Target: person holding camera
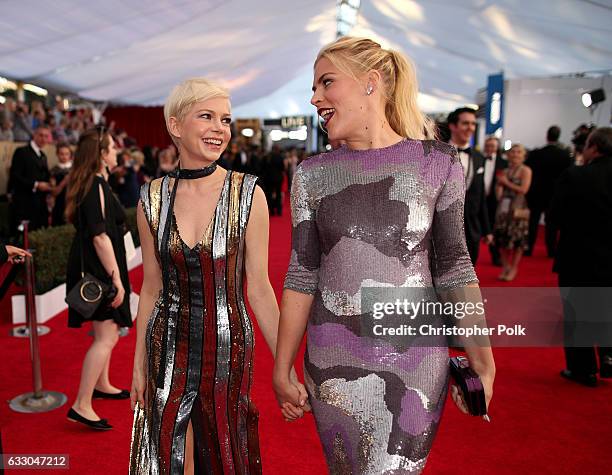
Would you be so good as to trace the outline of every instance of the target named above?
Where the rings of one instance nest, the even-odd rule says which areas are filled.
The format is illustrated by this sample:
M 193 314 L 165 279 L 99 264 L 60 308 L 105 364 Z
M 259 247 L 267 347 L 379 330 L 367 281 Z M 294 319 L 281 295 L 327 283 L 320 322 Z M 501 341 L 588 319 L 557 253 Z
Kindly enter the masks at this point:
M 108 169 L 117 166 L 117 153 L 112 136 L 102 126 L 87 131 L 81 135 L 75 155 L 66 197 L 66 219 L 73 223 L 77 231 L 71 247 L 67 269 L 67 290 L 72 290 L 88 274 L 107 285 L 111 289 L 103 296 L 104 300 L 88 319 L 93 322 L 94 340 L 84 359 L 78 393 L 75 401 L 68 413 L 68 420 L 82 423 L 94 429 L 107 430 L 112 428 L 106 419 L 101 419 L 92 408 L 92 398 L 119 399 L 129 399 L 128 390 L 121 390 L 112 385 L 109 378 L 109 368 L 112 351 L 119 338 L 119 327 L 132 327 L 132 321 L 129 304 L 130 288 L 123 236 L 125 217 L 124 210 L 114 196 L 108 183 Z M 87 319 L 73 307 L 69 306 L 68 327 L 79 328 Z

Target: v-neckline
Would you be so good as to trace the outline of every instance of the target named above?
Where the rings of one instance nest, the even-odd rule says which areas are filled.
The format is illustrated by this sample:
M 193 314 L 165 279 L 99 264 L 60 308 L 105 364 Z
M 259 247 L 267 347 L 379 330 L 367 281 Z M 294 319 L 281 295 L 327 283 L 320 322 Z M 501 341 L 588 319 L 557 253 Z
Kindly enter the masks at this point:
M 215 221 L 220 204 L 222 201 L 225 193 L 226 183 L 229 178 L 231 171 L 228 170 L 223 181 L 221 192 L 218 197 L 217 202 L 209 222 L 205 228 L 203 233 L 197 242 L 192 246 L 186 243 L 182 237 L 180 231 L 174 208 L 171 210 L 172 220 L 178 237 L 181 243 L 191 251 L 196 250 L 204 241 L 209 234 L 211 227 Z M 169 197 L 171 193 L 170 179 L 168 179 L 166 187 Z

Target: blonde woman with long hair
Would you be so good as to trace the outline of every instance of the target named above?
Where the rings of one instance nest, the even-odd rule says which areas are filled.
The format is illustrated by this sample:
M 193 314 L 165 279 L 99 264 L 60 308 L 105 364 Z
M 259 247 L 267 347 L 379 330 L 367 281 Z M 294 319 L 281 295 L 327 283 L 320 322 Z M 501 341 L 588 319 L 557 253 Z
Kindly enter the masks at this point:
M 417 108 L 417 83 L 414 69 L 401 53 L 385 49 L 370 39 L 345 37 L 323 48 L 315 61 L 312 104 L 316 107 L 331 140 L 344 143 L 334 151 L 307 159 L 296 169 L 291 196 L 293 226 L 292 253 L 281 305 L 281 316 L 273 383 L 284 418 L 294 420 L 311 406 L 331 473 L 413 473 L 422 471 L 437 430 L 447 394 L 448 374 L 448 350 L 445 338 L 422 338 L 417 346 L 408 339 L 397 341 L 375 341 L 362 325 L 361 290 L 367 287 L 434 287 L 442 301 L 459 301 L 465 287 L 476 287 L 478 282 L 468 255 L 463 228 L 464 181 L 462 167 L 454 147 L 434 140 L 433 124 Z M 490 348 L 471 347 L 467 349 L 470 363 L 483 379 L 487 403 L 491 398 L 495 368 Z M 304 375 L 310 401 L 301 397 L 299 387 L 290 380 L 290 371 L 306 328 L 308 333 Z M 467 411 L 460 394 L 453 388 L 453 398 L 461 411 Z

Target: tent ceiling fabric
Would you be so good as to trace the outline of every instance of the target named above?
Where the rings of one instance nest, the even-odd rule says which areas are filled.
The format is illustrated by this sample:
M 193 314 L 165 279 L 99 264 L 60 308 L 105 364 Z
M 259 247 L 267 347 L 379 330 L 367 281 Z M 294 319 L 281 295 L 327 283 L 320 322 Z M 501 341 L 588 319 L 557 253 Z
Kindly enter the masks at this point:
M 336 28 L 336 0 L 261 0 L 189 0 L 163 1 L 109 0 L 100 3 L 63 0 L 47 2 L 27 1 L 3 3 L 0 33 L 0 74 L 71 92 L 95 100 L 148 105 L 161 104 L 174 84 L 187 77 L 204 75 L 230 86 L 236 116 L 275 116 L 314 112 L 309 104 L 313 60 L 321 46 L 334 39 Z M 591 0 L 362 0 L 357 22 L 351 34 L 370 37 L 407 54 L 416 63 L 422 92 L 421 103 L 426 110 L 445 110 L 457 104 L 474 102 L 475 91 L 486 84 L 486 75 L 503 69 L 507 77 L 550 75 L 612 68 L 612 0 Z

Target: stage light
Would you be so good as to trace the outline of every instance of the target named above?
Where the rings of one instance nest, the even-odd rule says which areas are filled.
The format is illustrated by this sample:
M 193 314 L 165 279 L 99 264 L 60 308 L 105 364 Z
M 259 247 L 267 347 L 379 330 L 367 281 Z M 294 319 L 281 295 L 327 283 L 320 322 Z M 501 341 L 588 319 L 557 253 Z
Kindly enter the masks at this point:
M 36 86 L 32 84 L 23 84 L 23 89 L 38 95 L 41 96 L 46 96 L 48 95 L 48 91 L 46 89 Z
M 512 141 L 510 140 L 506 140 L 504 144 L 504 150 L 507 151 L 512 147 Z
M 596 89 L 582 94 L 582 104 L 587 108 L 591 107 L 601 102 L 605 101 L 605 94 L 604 90 L 600 88 L 601 89 Z
M 245 128 L 244 130 L 243 128 L 241 132 L 243 136 L 248 137 L 253 137 L 254 134 L 254 130 L 250 128 Z

